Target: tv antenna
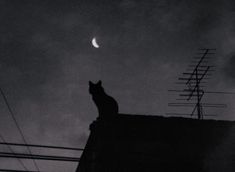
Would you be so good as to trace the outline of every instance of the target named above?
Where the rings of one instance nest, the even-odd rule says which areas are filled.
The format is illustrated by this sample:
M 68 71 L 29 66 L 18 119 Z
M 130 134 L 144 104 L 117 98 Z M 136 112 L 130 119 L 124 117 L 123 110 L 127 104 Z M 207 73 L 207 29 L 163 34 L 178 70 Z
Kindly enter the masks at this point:
M 175 100 L 187 101 L 183 103 L 169 103 L 168 106 L 183 107 L 193 107 L 191 114 L 169 113 L 166 114 L 170 115 L 190 115 L 192 116 L 197 115 L 197 118 L 201 120 L 202 119 L 206 116 L 213 116 L 215 115 L 204 114 L 203 107 L 221 108 L 225 108 L 226 106 L 227 105 L 223 104 L 202 103 L 202 99 L 205 93 L 208 93 L 202 89 L 206 86 L 202 85 L 208 82 L 206 81 L 209 79 L 212 74 L 210 73 L 214 71 L 215 66 L 211 65 L 208 64 L 215 53 L 216 49 L 203 48 L 198 50 L 197 56 L 193 58 L 192 64 L 189 65 L 187 70 L 183 73 L 183 77 L 178 78 L 179 82 L 176 83 L 178 84 L 182 84 L 186 86 L 187 87 L 182 90 L 167 90 L 169 91 L 178 92 L 182 92 L 179 94 L 180 98 Z M 190 101 L 194 101 L 195 102 L 190 102 Z

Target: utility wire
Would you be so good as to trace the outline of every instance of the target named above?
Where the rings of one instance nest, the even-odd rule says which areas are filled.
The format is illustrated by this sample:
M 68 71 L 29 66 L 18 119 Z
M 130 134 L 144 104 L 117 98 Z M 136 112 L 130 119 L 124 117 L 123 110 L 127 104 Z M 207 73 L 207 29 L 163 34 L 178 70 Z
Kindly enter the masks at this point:
M 4 93 L 1 87 L 0 86 L 0 91 L 3 97 L 5 103 L 14 122 L 22 138 L 24 143 L 27 144 L 26 140 L 20 127 L 11 108 L 9 103 L 8 102 L 7 98 Z M 33 158 L 33 163 L 37 171 L 38 172 L 40 172 L 39 168 L 35 160 Z M 28 146 L 27 149 L 30 155 L 31 154 L 33 153 L 31 151 Z
M 29 171 L 21 159 L 17 158 L 16 158 L 22 166 L 26 171 Z M 13 149 L 12 150 L 11 146 L 6 144 L 11 153 L 15 155 L 15 153 Z M 0 134 L 0 137 L 5 144 L 6 142 L 3 136 Z M 1 170 L 0 169 L 0 171 L 1 171 Z
M 25 171 L 21 170 L 17 170 L 7 169 L 0 169 L 0 172 L 37 172 L 35 171 L 31 171 L 27 170 Z
M 59 156 L 54 156 L 44 155 L 32 154 L 16 153 L 14 154 L 6 152 L 0 152 L 0 157 L 9 158 L 16 158 L 16 157 L 24 159 L 34 159 L 43 160 L 60 161 L 66 161 L 75 162 L 79 162 L 80 158 L 75 157 Z
M 26 147 L 24 146 L 32 147 L 41 148 L 56 149 L 72 150 L 75 151 L 82 151 L 85 149 L 81 148 L 75 148 L 69 147 L 55 146 L 43 145 L 27 144 L 14 143 L 6 142 L 0 142 L 0 145 L 8 145 L 15 146 Z

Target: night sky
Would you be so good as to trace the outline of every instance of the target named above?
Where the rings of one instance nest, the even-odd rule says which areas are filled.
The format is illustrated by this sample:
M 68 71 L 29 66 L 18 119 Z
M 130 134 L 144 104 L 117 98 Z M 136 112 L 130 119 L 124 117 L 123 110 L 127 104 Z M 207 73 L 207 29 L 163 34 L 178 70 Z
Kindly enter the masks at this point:
M 192 1 L 182 0 L 148 0 L 144 1 L 138 0 L 66 0 L 62 1 L 12 0 L 0 0 L 0 84 L 5 93 L 28 143 L 76 147 L 84 147 L 89 134 L 89 124 L 99 115 L 88 91 L 88 81 L 102 80 L 106 92 L 118 101 L 121 113 L 149 115 L 164 115 L 168 112 L 176 112 L 176 110 L 168 107 L 167 104 L 174 101 L 178 94 L 170 93 L 166 90 L 179 88 L 175 83 L 182 72 L 184 72 L 192 58 L 196 53 L 198 48 L 216 48 L 216 54 L 212 63 L 217 67 L 205 90 L 235 92 L 235 2 L 231 0 L 226 1 L 212 0 L 196 0 Z M 207 110 L 209 114 L 216 112 L 214 119 L 235 120 L 235 95 L 211 95 L 205 95 L 205 102 L 228 104 L 226 109 Z M 10 116 L 7 107 L 1 97 L 0 106 L 0 134 L 9 142 L 23 142 Z M 61 172 L 74 171 L 78 163 L 69 163 L 37 161 L 41 171 L 54 171 Z M 80 157 L 79 153 L 74 152 L 46 151 L 39 149 L 32 149 L 32 153 L 75 156 Z M 0 167 L 9 168 L 22 169 L 17 160 L 0 159 Z M 94 48 L 91 43 L 92 37 L 96 37 L 100 48 Z M 35 170 L 31 161 L 24 161 L 30 170 Z M 188 113 L 193 109 L 177 109 L 177 112 Z M 7 147 L 1 146 L 1 151 L 8 151 Z M 15 151 L 24 152 L 28 151 L 14 148 Z

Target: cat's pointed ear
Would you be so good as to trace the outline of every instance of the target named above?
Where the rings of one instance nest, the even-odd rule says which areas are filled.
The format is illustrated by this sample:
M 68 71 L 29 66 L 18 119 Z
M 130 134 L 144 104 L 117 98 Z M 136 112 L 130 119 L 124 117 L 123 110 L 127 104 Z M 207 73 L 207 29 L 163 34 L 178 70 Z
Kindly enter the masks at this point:
M 93 85 L 93 84 L 90 80 L 89 83 L 90 86 Z
M 101 86 L 102 85 L 102 81 L 100 79 L 97 83 L 97 85 Z

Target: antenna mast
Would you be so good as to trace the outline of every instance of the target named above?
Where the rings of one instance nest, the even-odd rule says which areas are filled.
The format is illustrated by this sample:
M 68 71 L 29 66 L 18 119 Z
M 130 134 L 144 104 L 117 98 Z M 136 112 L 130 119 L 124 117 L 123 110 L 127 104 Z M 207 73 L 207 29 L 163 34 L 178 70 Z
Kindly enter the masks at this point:
M 205 60 L 203 60 L 209 57 L 206 55 L 213 54 L 215 53 L 210 51 L 214 51 L 216 49 L 200 49 L 200 51 L 204 51 L 198 53 L 199 55 L 202 54 L 197 64 L 194 68 L 192 72 L 188 78 L 186 78 L 187 80 L 186 84 L 188 87 L 188 89 L 189 95 L 187 99 L 189 101 L 191 98 L 192 100 L 193 95 L 196 94 L 196 99 L 197 101 L 195 106 L 193 110 L 191 115 L 195 115 L 194 114 L 197 109 L 197 115 L 198 119 L 203 119 L 203 107 L 201 103 L 201 100 L 204 94 L 204 90 L 200 87 L 201 82 L 206 75 L 210 68 L 214 66 L 205 65 Z
M 199 56 L 194 57 L 194 59 L 189 67 L 186 72 L 183 73 L 183 77 L 178 78 L 179 82 L 176 84 L 182 84 L 186 86 L 186 88 L 182 90 L 170 90 L 168 91 L 179 92 L 183 92 L 178 95 L 182 98 L 175 100 L 180 100 L 187 101 L 184 103 L 171 103 L 167 104 L 170 106 L 181 107 L 193 107 L 191 114 L 169 113 L 166 114 L 173 115 L 190 115 L 192 116 L 197 115 L 197 118 L 201 120 L 206 116 L 211 116 L 213 115 L 204 114 L 203 107 L 210 107 L 223 108 L 227 106 L 223 104 L 220 104 L 202 103 L 202 98 L 206 92 L 203 88 L 206 87 L 202 84 L 205 84 L 207 80 L 211 78 L 207 77 L 212 75 L 209 72 L 215 71 L 213 69 L 214 65 L 208 65 L 209 60 L 215 52 L 216 49 L 202 48 L 204 49 L 199 49 L 197 55 Z M 189 101 L 194 101 L 190 104 Z

